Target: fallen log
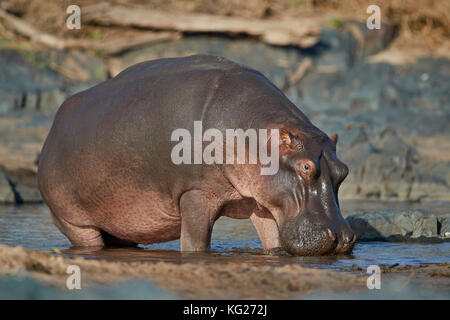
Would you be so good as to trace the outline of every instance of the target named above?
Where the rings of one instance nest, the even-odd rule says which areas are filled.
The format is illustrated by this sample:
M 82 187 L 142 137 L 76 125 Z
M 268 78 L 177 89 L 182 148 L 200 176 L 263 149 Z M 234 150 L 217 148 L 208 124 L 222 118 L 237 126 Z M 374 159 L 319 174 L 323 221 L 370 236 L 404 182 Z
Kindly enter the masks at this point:
M 117 55 L 131 49 L 148 44 L 163 41 L 179 39 L 180 37 L 180 33 L 170 32 L 151 32 L 147 31 L 137 35 L 133 35 L 129 36 L 125 35 L 120 35 L 114 38 L 106 40 L 75 39 L 66 39 L 64 42 L 64 48 L 71 49 L 76 49 L 78 48 L 83 49 L 100 50 L 109 55 Z
M 59 49 L 76 49 L 99 50 L 110 55 L 115 55 L 135 47 L 156 42 L 177 39 L 181 36 L 176 32 L 154 32 L 148 31 L 132 34 L 124 34 L 105 40 L 77 39 L 64 39 L 42 32 L 26 22 L 5 11 L 0 8 L 0 18 L 6 23 L 6 27 L 16 33 L 29 39 L 33 42 L 52 48 Z
M 41 32 L 34 27 L 2 9 L 0 9 L 0 18 L 5 21 L 7 28 L 12 30 L 17 33 L 30 39 L 31 41 L 42 44 L 49 47 L 60 49 L 64 49 L 64 40 L 59 38 L 52 35 Z
M 83 8 L 83 21 L 86 23 L 107 26 L 134 27 L 144 29 L 174 31 L 194 33 L 222 33 L 234 35 L 243 34 L 256 37 L 265 42 L 272 45 L 296 45 L 300 47 L 309 47 L 317 43 L 320 32 L 320 25 L 316 20 L 310 19 L 296 19 L 288 18 L 277 20 L 265 20 L 223 16 L 195 13 L 177 13 L 122 6 L 118 5 L 114 6 L 107 3 L 100 3 Z

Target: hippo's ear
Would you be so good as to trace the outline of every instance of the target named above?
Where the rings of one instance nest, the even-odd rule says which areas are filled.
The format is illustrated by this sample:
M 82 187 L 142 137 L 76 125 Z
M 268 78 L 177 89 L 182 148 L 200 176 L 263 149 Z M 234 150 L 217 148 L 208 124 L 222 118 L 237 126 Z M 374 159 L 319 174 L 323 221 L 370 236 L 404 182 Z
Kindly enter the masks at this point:
M 338 134 L 334 134 L 330 136 L 330 138 L 336 145 L 338 141 Z
M 288 131 L 281 129 L 279 132 L 279 140 L 280 154 L 283 155 L 289 152 L 293 147 L 293 137 Z
M 288 132 L 284 130 L 280 130 L 279 137 L 280 145 L 284 144 L 285 145 L 290 145 L 291 143 L 291 136 Z

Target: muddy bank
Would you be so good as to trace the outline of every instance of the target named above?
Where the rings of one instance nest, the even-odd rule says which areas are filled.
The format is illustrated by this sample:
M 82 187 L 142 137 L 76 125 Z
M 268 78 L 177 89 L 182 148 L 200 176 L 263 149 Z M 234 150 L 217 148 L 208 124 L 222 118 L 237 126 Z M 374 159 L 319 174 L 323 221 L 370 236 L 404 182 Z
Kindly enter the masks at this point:
M 40 281 L 59 287 L 64 288 L 67 276 L 66 270 L 69 265 L 78 265 L 81 270 L 84 284 L 89 286 L 98 283 L 108 283 L 134 279 L 140 279 L 153 282 L 177 296 L 186 298 L 207 299 L 219 298 L 224 299 L 276 299 L 291 298 L 297 295 L 320 289 L 324 289 L 334 291 L 359 289 L 365 285 L 364 279 L 354 275 L 301 267 L 294 265 L 279 267 L 271 267 L 267 266 L 259 267 L 243 264 L 211 263 L 206 265 L 201 263 L 191 263 L 177 264 L 162 262 L 114 262 L 103 260 L 84 259 L 79 257 L 71 258 L 27 250 L 21 247 L 11 247 L 0 244 L 0 275 L 11 275 L 26 274 Z
M 63 297 L 70 298 L 65 285 L 67 277 L 66 270 L 69 265 L 79 265 L 81 272 L 83 288 L 95 288 L 99 285 L 109 285 L 113 288 L 122 285 L 141 283 L 137 288 L 148 286 L 152 291 L 148 298 L 168 298 L 172 297 L 194 299 L 286 299 L 324 297 L 342 295 L 355 298 L 360 294 L 369 295 L 366 285 L 367 276 L 361 268 L 339 272 L 302 267 L 297 265 L 287 265 L 280 267 L 256 266 L 243 263 L 198 263 L 140 262 L 117 262 L 98 259 L 87 259 L 79 257 L 56 256 L 52 254 L 27 250 L 21 247 L 11 247 L 0 244 L 0 275 L 3 282 L 11 286 L 18 281 L 17 277 L 31 278 L 39 283 L 50 286 L 61 292 Z M 430 297 L 435 292 L 444 292 L 450 288 L 450 263 L 421 266 L 381 266 L 384 285 L 391 290 L 393 286 L 408 288 L 412 285 L 430 289 Z M 27 293 L 22 284 L 21 290 Z M 406 293 L 400 290 L 400 296 Z M 144 294 L 140 298 L 147 298 Z M 74 297 L 79 297 L 79 292 Z M 11 279 L 7 283 L 5 279 Z M 36 285 L 31 282 L 32 287 Z

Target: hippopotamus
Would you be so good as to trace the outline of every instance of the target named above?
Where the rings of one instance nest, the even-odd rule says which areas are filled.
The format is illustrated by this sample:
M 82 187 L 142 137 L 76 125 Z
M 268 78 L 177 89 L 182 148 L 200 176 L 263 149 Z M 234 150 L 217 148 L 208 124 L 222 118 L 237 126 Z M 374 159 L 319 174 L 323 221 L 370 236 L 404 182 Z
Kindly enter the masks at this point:
M 251 219 L 265 250 L 282 250 L 293 255 L 326 255 L 351 253 L 355 242 L 355 235 L 341 214 L 338 198 L 339 187 L 348 174 L 348 168 L 336 155 L 337 134 L 329 136 L 312 124 L 305 114 L 260 72 L 221 57 L 206 55 L 196 55 L 187 57 L 159 59 L 140 63 L 126 69 L 116 76 L 93 87 L 69 97 L 59 108 L 40 155 L 38 171 L 38 186 L 56 225 L 74 246 L 128 246 L 157 243 L 179 239 L 181 252 L 205 251 L 210 249 L 211 235 L 215 221 L 222 216 L 238 219 Z M 278 129 L 278 147 L 279 167 L 275 174 L 261 174 L 261 163 L 173 163 L 171 156 L 175 143 L 170 137 L 177 128 L 192 130 L 195 121 L 201 121 L 203 128 L 214 128 L 222 132 L 230 128 Z

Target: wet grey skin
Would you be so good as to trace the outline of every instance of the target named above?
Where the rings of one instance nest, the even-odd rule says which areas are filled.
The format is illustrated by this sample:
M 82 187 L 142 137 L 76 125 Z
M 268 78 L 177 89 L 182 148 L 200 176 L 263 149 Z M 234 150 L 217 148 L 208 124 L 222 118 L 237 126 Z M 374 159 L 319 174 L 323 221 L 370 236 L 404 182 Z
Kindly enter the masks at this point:
M 321 255 L 351 253 L 356 237 L 340 214 L 338 190 L 349 169 L 336 156 L 337 135 L 329 137 L 319 129 L 277 88 L 259 72 L 220 57 L 201 55 L 191 57 L 162 59 L 144 62 L 130 67 L 115 77 L 69 98 L 59 109 L 40 156 L 38 175 L 39 189 L 51 211 L 56 226 L 76 246 L 127 246 L 162 242 L 179 239 L 182 252 L 209 250 L 214 222 L 221 216 L 251 220 L 265 249 L 281 248 L 293 255 Z M 279 129 L 279 171 L 273 175 L 261 175 L 261 164 L 173 164 L 170 155 L 176 142 L 171 141 L 171 133 L 178 128 L 184 128 L 192 132 L 194 121 L 202 121 L 203 128 L 217 128 L 225 136 L 225 129 Z

